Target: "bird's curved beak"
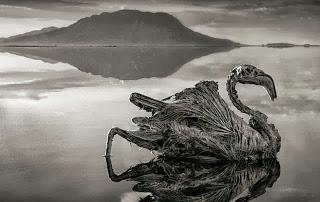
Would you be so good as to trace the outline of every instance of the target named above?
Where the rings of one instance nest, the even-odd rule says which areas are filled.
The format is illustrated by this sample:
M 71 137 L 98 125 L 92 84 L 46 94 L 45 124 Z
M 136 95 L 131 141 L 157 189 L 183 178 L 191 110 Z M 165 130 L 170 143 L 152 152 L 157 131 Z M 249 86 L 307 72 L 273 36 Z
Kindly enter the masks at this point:
M 277 94 L 275 86 L 273 79 L 270 75 L 264 73 L 262 74 L 256 76 L 258 77 L 256 77 L 258 80 L 258 85 L 260 85 L 264 87 L 267 91 L 272 101 L 277 98 Z

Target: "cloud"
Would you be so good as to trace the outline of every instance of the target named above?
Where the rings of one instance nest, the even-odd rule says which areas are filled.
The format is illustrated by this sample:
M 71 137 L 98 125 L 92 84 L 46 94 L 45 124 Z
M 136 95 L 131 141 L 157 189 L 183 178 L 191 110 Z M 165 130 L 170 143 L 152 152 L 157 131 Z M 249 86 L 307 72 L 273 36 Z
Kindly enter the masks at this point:
M 315 197 L 313 193 L 307 190 L 300 189 L 289 187 L 287 188 L 285 188 L 275 191 L 272 192 L 273 196 L 272 197 L 272 201 L 279 202 L 290 202 L 288 201 L 303 202 L 314 201 L 315 199 Z
M 44 1 L 38 0 L 6 0 L 2 1 L 0 0 L 0 17 L 7 18 L 19 18 L 54 19 L 61 19 L 65 20 L 68 19 L 77 20 L 88 15 L 95 14 L 98 7 L 97 2 L 93 1 L 88 2 L 84 1 L 68 0 L 42 0 Z
M 319 101 L 306 96 L 303 96 L 293 97 L 289 95 L 285 95 L 287 96 L 283 96 L 274 103 L 270 103 L 268 97 L 266 96 L 255 97 L 249 100 L 245 100 L 244 103 L 248 103 L 249 106 L 254 106 L 255 109 L 274 114 L 285 114 L 300 113 L 307 112 L 320 113 L 320 105 Z
M 64 70 L 66 71 L 50 72 L 21 72 L 1 73 L 1 78 L 17 78 L 16 80 L 9 83 L 2 83 L 0 86 L 0 99 L 13 99 L 24 98 L 35 100 L 39 100 L 45 98 L 47 93 L 52 92 L 57 92 L 67 88 L 88 87 L 100 85 L 103 78 L 91 76 L 85 73 L 80 72 L 77 70 Z
M 14 5 L 30 5 L 34 4 L 34 5 L 38 4 L 39 5 L 44 4 L 57 3 L 69 5 L 74 5 L 89 4 L 89 2 L 88 1 L 78 0 L 3 0 L 1 1 L 0 2 L 1 4 Z

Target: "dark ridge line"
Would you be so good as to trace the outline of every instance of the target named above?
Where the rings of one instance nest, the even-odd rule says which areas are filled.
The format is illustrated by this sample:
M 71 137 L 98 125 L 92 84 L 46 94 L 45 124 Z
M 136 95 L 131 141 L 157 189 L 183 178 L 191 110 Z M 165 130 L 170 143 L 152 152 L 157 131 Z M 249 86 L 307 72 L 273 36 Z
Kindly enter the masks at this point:
M 195 48 L 206 48 L 225 47 L 233 47 L 237 48 L 244 47 L 254 47 L 275 48 L 284 48 L 299 47 L 303 47 L 307 48 L 312 47 L 320 47 L 320 45 L 317 44 L 303 45 L 294 44 L 290 46 L 270 46 L 263 44 L 258 45 L 242 44 L 225 46 L 213 45 L 1 45 L 0 43 L 0 47 L 4 48 L 8 47 L 15 48 L 49 48 L 60 47 L 71 48 L 75 48 L 80 47 L 78 48 L 85 47 L 90 48 L 107 47 L 109 48 L 126 47 L 149 48 L 153 48 L 157 47 L 162 48 L 174 48 L 178 47 Z

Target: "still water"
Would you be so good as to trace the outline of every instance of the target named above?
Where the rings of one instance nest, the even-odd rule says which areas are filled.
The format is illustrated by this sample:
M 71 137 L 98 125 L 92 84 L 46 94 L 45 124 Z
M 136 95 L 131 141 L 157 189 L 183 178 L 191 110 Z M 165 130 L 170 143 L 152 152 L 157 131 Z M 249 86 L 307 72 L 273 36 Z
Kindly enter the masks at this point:
M 320 48 L 295 48 L 279 49 L 256 47 L 247 48 L 212 50 L 207 49 L 151 48 L 147 49 L 129 48 L 69 49 L 49 48 L 2 49 L 0 55 L 0 201 L 121 201 L 125 202 L 138 201 L 149 194 L 136 192 L 131 189 L 137 182 L 129 181 L 113 182 L 109 179 L 104 154 L 106 137 L 109 129 L 115 126 L 132 131 L 137 127 L 131 122 L 131 118 L 140 115 L 148 115 L 130 103 L 128 99 L 131 92 L 139 92 L 155 98 L 164 98 L 187 87 L 191 87 L 200 80 L 218 80 L 221 96 L 231 105 L 225 89 L 225 85 L 228 73 L 236 64 L 247 63 L 255 65 L 273 77 L 277 88 L 278 98 L 275 102 L 270 101 L 265 91 L 259 87 L 247 85 L 238 85 L 238 91 L 243 102 L 268 114 L 270 122 L 274 123 L 282 136 L 282 147 L 278 156 L 281 169 L 281 175 L 271 188 L 267 188 L 266 193 L 252 200 L 262 202 L 279 201 L 320 201 L 319 189 L 320 185 L 320 115 Z M 112 163 L 115 173 L 121 173 L 138 164 L 151 161 L 156 155 L 116 137 L 113 145 Z M 246 120 L 247 116 L 241 114 Z

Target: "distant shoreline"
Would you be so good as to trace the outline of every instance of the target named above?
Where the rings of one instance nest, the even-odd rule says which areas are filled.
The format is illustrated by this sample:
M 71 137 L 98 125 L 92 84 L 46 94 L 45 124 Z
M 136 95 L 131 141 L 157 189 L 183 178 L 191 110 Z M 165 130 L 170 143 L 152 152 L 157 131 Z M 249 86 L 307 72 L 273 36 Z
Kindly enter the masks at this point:
M 5 48 L 52 48 L 57 47 L 75 48 L 80 47 L 97 48 L 101 47 L 100 48 L 104 47 L 108 48 L 127 47 L 139 47 L 143 48 L 162 47 L 168 47 L 176 48 L 174 47 L 189 48 L 209 48 L 230 47 L 238 48 L 243 47 L 255 47 L 276 48 L 283 48 L 302 47 L 308 48 L 311 47 L 320 47 L 320 45 L 314 44 L 307 44 L 301 45 L 293 44 L 287 45 L 267 44 L 256 45 L 242 44 L 230 46 L 205 45 L 176 45 L 162 44 L 164 45 L 158 44 L 150 44 L 146 45 L 141 44 L 123 45 L 10 45 L 0 44 L 0 47 Z
M 163 44 L 165 45 L 158 44 L 142 45 L 144 44 L 128 45 L 1 45 L 0 43 L 0 47 L 94 47 L 117 47 L 187 47 L 191 48 L 198 47 L 202 48 L 227 47 L 233 47 L 237 48 L 238 47 L 242 47 L 243 45 L 238 44 L 240 45 L 227 46 L 209 45 L 175 45 Z
M 271 43 L 267 44 L 253 45 L 247 45 L 249 44 L 243 45 L 241 46 L 244 47 L 256 47 L 273 48 L 285 48 L 302 47 L 308 48 L 311 47 L 320 47 L 320 45 L 316 44 L 295 44 L 279 43 Z

